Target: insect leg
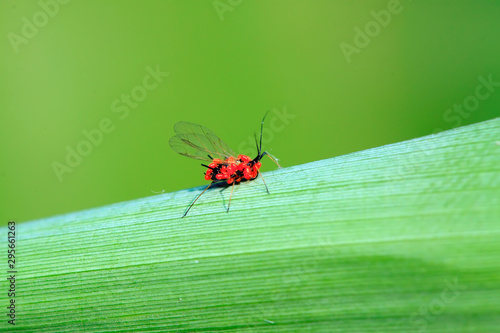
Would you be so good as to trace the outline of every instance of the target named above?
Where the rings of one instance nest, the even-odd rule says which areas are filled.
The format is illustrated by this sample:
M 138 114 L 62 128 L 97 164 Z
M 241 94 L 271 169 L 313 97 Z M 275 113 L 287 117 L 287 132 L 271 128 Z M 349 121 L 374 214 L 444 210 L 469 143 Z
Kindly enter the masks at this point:
M 231 199 L 233 192 L 235 183 L 233 182 L 231 190 L 231 193 L 229 198 L 227 212 L 229 212 L 230 205 Z
M 213 182 L 211 182 L 196 198 L 191 204 L 186 211 L 182 217 L 182 218 L 185 217 L 191 208 L 201 195 L 207 190 L 208 190 L 209 187 L 215 183 Z
M 269 153 L 267 152 L 263 152 L 262 155 L 262 157 L 266 155 L 279 167 L 277 168 L 281 168 L 280 164 L 278 163 L 278 159 Z
M 215 170 L 215 168 L 209 166 L 204 164 L 202 164 L 200 165 L 209 169 Z
M 266 188 L 267 193 L 270 194 L 270 193 L 269 191 L 266 183 L 263 176 L 262 175 L 260 171 L 259 173 L 257 174 L 261 177 Z

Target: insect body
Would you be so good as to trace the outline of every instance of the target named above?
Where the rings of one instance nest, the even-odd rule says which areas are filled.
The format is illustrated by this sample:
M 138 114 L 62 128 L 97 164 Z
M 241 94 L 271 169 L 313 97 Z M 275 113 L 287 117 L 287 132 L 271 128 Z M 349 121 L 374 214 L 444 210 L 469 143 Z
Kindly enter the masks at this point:
M 267 113 L 262 120 L 261 127 L 260 142 L 258 143 L 256 138 L 257 156 L 253 159 L 245 155 L 236 155 L 233 150 L 211 131 L 207 128 L 203 126 L 187 122 L 179 122 L 174 125 L 176 135 L 170 139 L 169 143 L 173 150 L 182 155 L 196 159 L 211 162 L 207 165 L 202 163 L 202 166 L 207 168 L 204 179 L 212 181 L 198 197 L 193 202 L 188 208 L 183 217 L 187 215 L 188 212 L 201 195 L 211 186 L 215 184 L 226 184 L 226 186 L 232 185 L 227 211 L 229 211 L 230 203 L 235 184 L 256 179 L 260 175 L 263 181 L 264 180 L 259 170 L 261 166 L 261 159 L 267 155 L 280 167 L 276 159 L 266 151 L 262 152 L 262 138 L 263 126 Z M 268 194 L 269 192 L 264 181 Z
M 242 181 L 255 179 L 259 174 L 259 170 L 261 166 L 261 162 L 252 160 L 251 158 L 245 155 L 239 155 L 237 159 L 232 156 L 223 161 L 219 159 L 214 159 L 212 163 L 207 166 L 205 165 L 201 165 L 208 168 L 205 174 L 205 179 L 214 181 L 219 180 L 226 180 L 228 184 L 238 183 Z

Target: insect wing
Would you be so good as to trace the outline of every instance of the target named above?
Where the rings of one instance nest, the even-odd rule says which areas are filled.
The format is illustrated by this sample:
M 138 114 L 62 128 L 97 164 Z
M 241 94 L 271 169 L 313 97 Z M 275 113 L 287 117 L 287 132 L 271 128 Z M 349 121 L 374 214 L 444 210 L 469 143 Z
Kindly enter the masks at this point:
M 229 146 L 220 139 L 217 135 L 207 128 L 197 124 L 186 122 L 179 122 L 174 125 L 175 136 L 170 139 L 169 143 L 173 150 L 182 155 L 196 159 L 208 161 L 212 162 L 212 158 L 217 158 L 224 160 L 230 156 L 235 156 L 235 154 Z

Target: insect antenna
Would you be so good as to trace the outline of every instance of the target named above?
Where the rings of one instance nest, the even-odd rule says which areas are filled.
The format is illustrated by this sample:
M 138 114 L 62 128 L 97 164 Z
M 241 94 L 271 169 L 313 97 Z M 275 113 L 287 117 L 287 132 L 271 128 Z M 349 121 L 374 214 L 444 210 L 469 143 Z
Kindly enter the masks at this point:
M 259 158 L 260 159 L 261 152 L 257 138 L 256 132 L 255 134 L 254 132 L 254 136 L 257 152 L 258 150 L 258 154 L 257 155 Z
M 270 111 L 267 111 L 262 120 L 261 125 L 260 141 L 260 145 L 258 151 L 260 157 L 262 150 L 262 144 L 263 130 L 264 122 L 269 112 Z M 263 156 L 262 156 L 258 159 L 260 160 Z

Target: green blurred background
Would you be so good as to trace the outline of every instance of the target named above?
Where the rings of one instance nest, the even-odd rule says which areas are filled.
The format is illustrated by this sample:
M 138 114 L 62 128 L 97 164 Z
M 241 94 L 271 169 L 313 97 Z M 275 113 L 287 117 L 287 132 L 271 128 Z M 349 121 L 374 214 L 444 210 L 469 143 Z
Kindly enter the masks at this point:
M 394 1 L 272 1 L 268 0 L 172 1 L 38 1 L 1 0 L 0 5 L 0 141 L 0 219 L 5 223 L 10 219 L 22 221 L 153 195 L 152 191 L 173 191 L 205 184 L 199 162 L 177 155 L 168 146 L 175 122 L 183 120 L 202 124 L 210 128 L 236 150 L 253 147 L 245 143 L 259 128 L 259 123 L 266 110 L 272 110 L 265 145 L 286 167 L 422 136 L 438 131 L 490 119 L 499 116 L 500 86 L 482 100 L 474 99 L 480 76 L 500 82 L 500 1 L 401 1 L 398 7 Z M 113 127 L 80 163 L 58 177 L 54 169 L 54 161 L 66 165 L 67 146 L 76 149 L 86 138 L 82 131 L 95 129 L 103 119 L 109 119 Z M 155 81 L 148 77 L 148 67 L 170 73 L 154 88 L 150 88 Z M 141 101 L 129 107 L 119 99 L 132 93 Z M 448 110 L 465 100 L 470 111 Z M 151 90 L 142 97 L 144 77 Z M 360 36 L 357 29 L 368 29 L 368 37 Z M 285 122 L 277 115 L 285 112 L 291 115 Z M 269 161 L 265 161 L 264 171 L 276 167 Z M 481 87 L 481 97 L 489 91 Z M 388 7 L 394 11 L 388 20 Z M 346 47 L 354 53 L 346 56 Z

